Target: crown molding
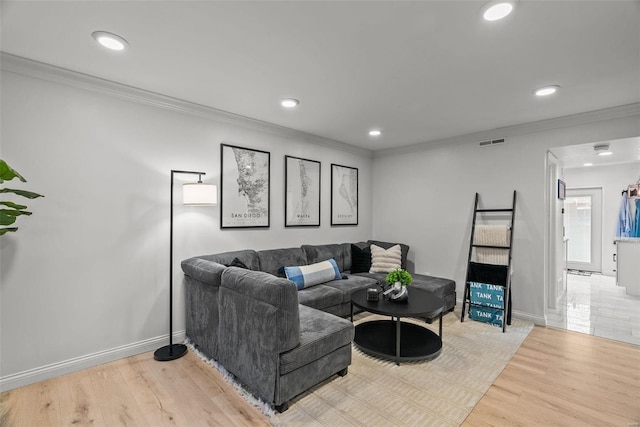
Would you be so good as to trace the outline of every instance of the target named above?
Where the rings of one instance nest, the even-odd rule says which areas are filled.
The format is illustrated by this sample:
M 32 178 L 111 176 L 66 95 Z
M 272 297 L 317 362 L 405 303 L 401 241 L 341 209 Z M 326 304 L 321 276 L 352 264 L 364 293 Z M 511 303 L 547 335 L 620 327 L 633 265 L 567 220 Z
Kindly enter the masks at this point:
M 277 136 L 301 141 L 359 155 L 368 158 L 380 158 L 389 156 L 422 151 L 445 145 L 474 143 L 478 141 L 532 133 L 612 119 L 640 115 L 640 103 L 636 103 L 522 124 L 424 142 L 401 147 L 390 148 L 374 151 L 315 135 L 195 103 L 108 80 L 0 51 L 0 68 L 6 71 L 102 94 L 163 109 L 197 116 L 205 119 L 267 133 Z
M 314 144 L 356 154 L 368 158 L 373 157 L 373 151 L 323 137 L 221 110 L 173 97 L 123 84 L 41 62 L 0 51 L 0 68 L 6 71 L 102 94 L 163 109 L 197 116 L 205 119 L 267 133 L 278 136 Z
M 527 134 L 591 123 L 607 120 L 635 116 L 640 116 L 640 102 L 608 108 L 570 115 L 489 130 L 420 143 L 397 148 L 392 148 L 375 151 L 373 157 L 380 158 L 389 156 L 423 151 L 444 145 L 476 143 L 480 141 L 501 138 L 506 138 L 518 135 Z

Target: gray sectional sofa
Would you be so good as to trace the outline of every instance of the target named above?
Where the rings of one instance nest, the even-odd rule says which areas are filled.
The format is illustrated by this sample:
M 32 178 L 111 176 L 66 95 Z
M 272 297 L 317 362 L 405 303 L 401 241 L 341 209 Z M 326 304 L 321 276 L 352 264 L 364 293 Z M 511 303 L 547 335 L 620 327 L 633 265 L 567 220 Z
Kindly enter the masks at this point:
M 351 274 L 352 260 L 352 244 L 344 244 L 304 245 L 297 248 L 275 249 L 259 251 L 244 250 L 194 257 L 183 261 L 182 266 L 185 276 L 186 300 L 186 334 L 199 350 L 216 360 L 230 372 L 251 392 L 280 411 L 286 410 L 289 400 L 335 374 L 345 375 L 351 360 L 351 345 L 355 328 L 345 317 L 350 315 L 350 296 L 355 290 L 385 282 L 385 274 L 363 272 Z M 334 258 L 342 275 L 340 279 L 298 290 L 295 284 L 285 278 L 284 267 L 312 264 Z M 425 289 L 444 299 L 446 312 L 455 307 L 455 281 L 415 274 L 412 286 Z M 365 248 L 374 243 L 387 249 L 394 243 L 371 241 L 354 243 L 359 248 Z M 402 266 L 406 269 L 408 246 L 402 244 Z

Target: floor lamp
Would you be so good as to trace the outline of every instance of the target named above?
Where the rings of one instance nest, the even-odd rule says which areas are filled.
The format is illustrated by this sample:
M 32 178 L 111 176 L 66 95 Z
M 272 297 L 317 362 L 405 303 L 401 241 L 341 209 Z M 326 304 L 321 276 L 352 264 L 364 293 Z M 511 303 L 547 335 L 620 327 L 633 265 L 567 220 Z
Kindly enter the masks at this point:
M 161 347 L 154 352 L 154 359 L 160 361 L 169 361 L 177 359 L 186 354 L 188 348 L 183 344 L 173 344 L 173 198 L 174 174 L 187 174 L 198 175 L 198 183 L 187 183 L 183 184 L 183 205 L 200 206 L 216 205 L 217 201 L 217 189 L 215 185 L 201 183 L 201 176 L 206 174 L 203 172 L 176 170 L 171 170 L 170 217 L 170 254 L 169 277 L 170 286 L 169 293 L 169 345 Z

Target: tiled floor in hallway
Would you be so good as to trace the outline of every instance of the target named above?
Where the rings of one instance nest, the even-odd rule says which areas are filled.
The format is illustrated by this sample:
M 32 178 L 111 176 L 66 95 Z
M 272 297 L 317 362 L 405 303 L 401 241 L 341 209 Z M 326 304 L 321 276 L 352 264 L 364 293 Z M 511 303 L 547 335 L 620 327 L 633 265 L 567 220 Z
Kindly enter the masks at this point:
M 616 286 L 614 277 L 597 274 L 587 276 L 567 274 L 567 294 L 560 299 L 558 309 L 554 310 L 549 309 L 547 316 L 548 326 L 561 328 L 634 344 L 640 345 L 640 297 L 627 295 L 623 287 Z

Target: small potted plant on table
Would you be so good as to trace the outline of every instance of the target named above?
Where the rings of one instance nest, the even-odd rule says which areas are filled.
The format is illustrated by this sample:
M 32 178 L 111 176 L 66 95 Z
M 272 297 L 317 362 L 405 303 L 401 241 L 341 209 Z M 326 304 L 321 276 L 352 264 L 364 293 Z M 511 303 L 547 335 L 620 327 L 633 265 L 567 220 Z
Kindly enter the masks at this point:
M 396 302 L 403 302 L 408 300 L 408 292 L 407 288 L 412 282 L 412 277 L 410 273 L 404 269 L 397 269 L 388 273 L 385 280 L 392 286 L 383 294 L 388 295 L 390 300 Z

